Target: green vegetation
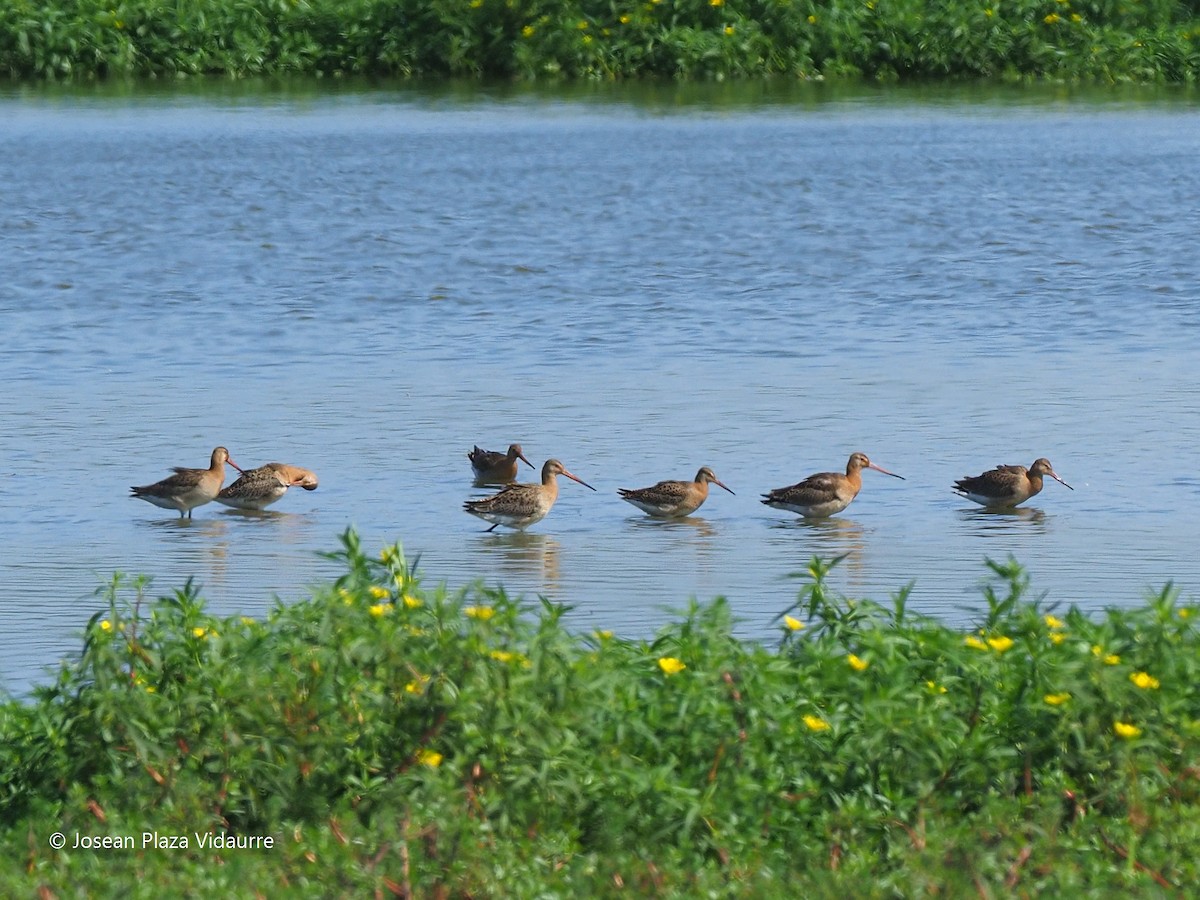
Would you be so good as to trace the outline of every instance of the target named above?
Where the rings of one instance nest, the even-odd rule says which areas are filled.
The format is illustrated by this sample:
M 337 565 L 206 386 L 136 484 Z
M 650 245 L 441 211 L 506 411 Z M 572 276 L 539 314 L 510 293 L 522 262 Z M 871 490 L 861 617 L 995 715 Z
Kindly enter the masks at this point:
M 64 79 L 196 75 L 358 74 L 407 77 L 556 78 L 713 78 L 779 75 L 803 79 L 842 77 L 888 81 L 931 78 L 1038 79 L 1191 83 L 1200 75 L 1200 2 L 1196 0 L 681 0 L 157 0 L 6 0 L 0 6 L 0 72 L 14 78 Z
M 1027 579 L 1016 563 L 995 564 L 978 627 L 964 633 L 908 611 L 903 591 L 887 606 L 836 597 L 825 584 L 829 566 L 814 560 L 795 604 L 779 619 L 779 648 L 734 638 L 725 602 L 694 608 L 651 641 L 571 633 L 558 606 L 525 607 L 482 585 L 458 595 L 424 589 L 396 546 L 371 560 L 348 531 L 338 554 L 346 569 L 337 582 L 260 620 L 208 616 L 191 585 L 151 602 L 146 581 L 115 578 L 105 590 L 109 607 L 89 621 L 81 656 L 31 699 L 0 704 L 0 875 L 2 895 L 305 896 L 796 896 L 954 896 L 1014 892 L 1027 896 L 1171 895 L 1200 881 L 1200 640 L 1194 607 L 1179 605 L 1169 587 L 1143 607 L 1090 618 L 1075 609 L 1056 615 L 1026 597 Z M 200 845 L 214 835 L 273 839 L 269 849 L 218 849 Z M 73 848 L 78 836 L 133 840 L 131 849 Z

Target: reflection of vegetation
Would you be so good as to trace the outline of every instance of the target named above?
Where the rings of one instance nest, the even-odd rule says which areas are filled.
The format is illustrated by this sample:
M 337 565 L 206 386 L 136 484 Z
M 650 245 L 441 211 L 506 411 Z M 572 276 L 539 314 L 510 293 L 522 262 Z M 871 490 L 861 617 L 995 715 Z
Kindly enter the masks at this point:
M 1049 610 L 1025 599 L 1027 579 L 1015 564 L 992 564 L 999 587 L 985 590 L 986 611 L 968 634 L 907 612 L 904 591 L 888 607 L 833 596 L 824 584 L 829 566 L 814 560 L 798 600 L 780 617 L 778 650 L 733 638 L 726 604 L 695 607 L 651 642 L 570 633 L 557 606 L 523 609 L 497 589 L 425 590 L 396 546 L 369 560 L 349 532 L 338 555 L 346 574 L 308 600 L 277 608 L 264 620 L 209 617 L 190 587 L 148 605 L 145 581 L 113 580 L 106 609 L 89 621 L 81 657 L 31 699 L 0 704 L 0 859 L 0 895 L 109 895 L 136 880 L 143 893 L 247 896 L 297 892 L 306 896 L 606 896 L 625 888 L 641 895 L 791 896 L 797 884 L 813 896 L 1144 894 L 1197 883 L 1200 824 L 1200 636 L 1194 614 L 1167 589 L 1141 609 L 1111 611 L 1099 618 Z M 273 838 L 270 849 L 212 850 L 211 835 Z M 132 837 L 134 849 L 72 849 L 76 837 Z M 51 849 L 53 832 L 64 835 L 66 850 Z
M 1037 78 L 1118 81 L 1193 82 L 1200 72 L 1200 17 L 1195 0 L 1026 0 L 969 2 L 914 0 L 487 0 L 191 0 L 182 4 L 155 0 L 19 0 L 0 9 L 0 71 L 15 77 L 63 78 L 221 73 L 237 76 L 293 73 L 544 78 L 661 76 L 695 78 L 781 74 L 800 78 L 861 77 L 886 81 L 917 78 Z

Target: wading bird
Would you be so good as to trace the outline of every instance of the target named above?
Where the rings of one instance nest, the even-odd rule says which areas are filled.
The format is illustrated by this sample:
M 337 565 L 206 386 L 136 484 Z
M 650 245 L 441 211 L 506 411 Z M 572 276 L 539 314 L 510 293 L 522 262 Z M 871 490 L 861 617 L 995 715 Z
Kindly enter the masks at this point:
M 982 506 L 993 508 L 1010 508 L 1019 505 L 1037 494 L 1043 489 L 1044 479 L 1047 475 L 1072 490 L 1071 486 L 1056 473 L 1048 459 L 1039 457 L 1029 469 L 1020 465 L 1002 465 L 973 477 L 965 477 L 955 482 L 953 490 L 962 496 Z
M 243 471 L 238 479 L 221 490 L 215 498 L 216 502 L 241 510 L 262 510 L 279 500 L 292 487 L 300 487 L 307 491 L 317 490 L 318 478 L 311 470 L 280 463 L 268 463 L 260 467 Z
M 192 518 L 192 509 L 216 499 L 224 481 L 226 463 L 241 472 L 241 468 L 229 458 L 229 453 L 225 447 L 217 447 L 212 451 L 210 467 L 205 469 L 173 467 L 174 474 L 165 479 L 150 485 L 131 487 L 131 496 L 141 499 L 161 508 L 178 510 L 181 517 Z
M 562 475 L 593 490 L 594 488 L 571 473 L 557 459 L 550 459 L 543 464 L 541 484 L 512 484 L 502 489 L 499 493 L 483 499 L 465 501 L 464 506 L 465 511 L 494 524 L 487 531 L 492 531 L 501 524 L 521 531 L 544 518 L 556 501 L 558 494 L 557 475 Z
M 690 515 L 704 503 L 709 494 L 709 484 L 715 484 L 732 494 L 732 490 L 719 480 L 711 468 L 706 466 L 699 469 L 693 481 L 661 481 L 650 487 L 639 489 L 619 489 L 618 493 L 622 498 L 651 516 L 661 518 L 675 518 Z
M 532 468 L 536 468 L 525 456 L 520 444 L 511 444 L 506 452 L 492 451 L 485 450 L 476 445 L 468 456 L 475 474 L 476 484 L 505 484 L 514 482 L 518 474 L 517 460 L 523 461 Z
M 862 488 L 861 470 L 866 467 L 903 480 L 903 477 L 872 463 L 866 455 L 856 451 L 849 457 L 845 474 L 830 472 L 814 474 L 794 485 L 773 490 L 764 496 L 762 503 L 771 507 L 796 513 L 806 518 L 823 518 L 842 512 L 855 498 Z

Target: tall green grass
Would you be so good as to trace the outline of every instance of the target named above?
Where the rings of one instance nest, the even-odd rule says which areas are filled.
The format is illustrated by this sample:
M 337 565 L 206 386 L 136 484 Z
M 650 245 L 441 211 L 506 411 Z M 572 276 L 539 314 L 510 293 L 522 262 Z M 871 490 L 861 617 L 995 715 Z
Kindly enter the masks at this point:
M 346 571 L 335 583 L 260 619 L 211 616 L 191 585 L 152 601 L 147 580 L 116 577 L 105 590 L 106 608 L 87 623 L 81 655 L 30 699 L 0 704 L 0 860 L 0 895 L 108 893 L 137 879 L 139 894 L 486 896 L 642 895 L 816 896 L 849 891 L 863 897 L 1006 892 L 1077 896 L 1172 892 L 1198 882 L 1200 823 L 1200 612 L 1167 588 L 1142 607 L 1092 617 L 1029 600 L 1027 578 L 1016 563 L 994 564 L 976 625 L 963 632 L 909 611 L 904 590 L 886 604 L 840 598 L 827 587 L 828 564 L 813 560 L 795 603 L 780 611 L 777 646 L 737 639 L 726 602 L 695 606 L 649 641 L 571 630 L 553 603 L 528 607 L 482 584 L 459 594 L 427 588 L 396 546 L 371 559 L 348 532 L 338 553 Z M 272 849 L 223 851 L 188 849 L 74 850 L 74 835 L 142 835 L 272 835 Z M 48 843 L 56 830 L 69 838 L 61 851 Z
M 483 78 L 717 78 L 780 75 L 796 78 L 859 77 L 882 80 L 943 78 L 1044 79 L 1192 83 L 1200 72 L 1200 7 L 1195 0 L 752 0 L 187 0 L 6 0 L 0 7 L 0 72 L 14 78 L 65 79 L 197 75 L 365 74 L 409 77 L 473 76 Z

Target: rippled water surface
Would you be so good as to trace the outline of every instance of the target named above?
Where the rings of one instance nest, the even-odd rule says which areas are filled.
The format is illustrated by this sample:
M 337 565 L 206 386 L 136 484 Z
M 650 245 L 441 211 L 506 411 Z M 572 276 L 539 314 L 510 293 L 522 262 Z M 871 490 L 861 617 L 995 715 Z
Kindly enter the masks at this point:
M 0 94 L 0 436 L 0 685 L 19 694 L 77 646 L 81 627 L 103 605 L 93 592 L 116 571 L 151 574 L 160 594 L 194 576 L 215 612 L 257 614 L 338 573 L 324 552 L 353 524 L 370 550 L 399 539 L 431 583 L 501 582 L 512 592 L 571 604 L 576 625 L 647 635 L 690 599 L 727 595 L 747 636 L 768 636 L 811 556 L 847 555 L 832 579 L 839 590 L 880 600 L 912 581 L 911 607 L 960 622 L 979 610 L 984 558 L 1018 557 L 1050 600 L 1087 606 L 1134 604 L 1172 578 L 1189 600 L 1200 596 L 1199 364 L 1200 105 L 1188 98 L 902 92 L 759 94 L 612 89 L 576 94 L 347 89 L 341 90 Z M 278 459 L 315 469 L 321 489 L 288 494 L 268 516 L 249 517 L 209 504 L 187 522 L 126 495 L 176 465 L 202 466 L 219 443 L 244 467 Z M 558 506 L 528 533 L 490 532 L 460 507 L 476 490 L 465 455 L 474 443 L 500 449 L 517 440 L 536 463 L 555 455 L 599 493 L 563 480 Z M 841 516 L 811 524 L 759 504 L 759 493 L 844 464 L 857 449 L 908 480 L 866 473 L 863 493 Z M 1076 490 L 1052 483 L 1019 514 L 987 514 L 948 491 L 956 477 L 1045 455 Z M 614 492 L 692 474 L 709 464 L 737 495 L 716 491 L 696 517 L 668 524 L 645 519 Z

